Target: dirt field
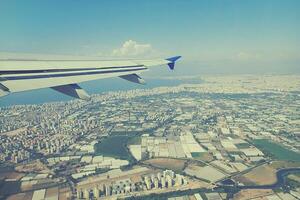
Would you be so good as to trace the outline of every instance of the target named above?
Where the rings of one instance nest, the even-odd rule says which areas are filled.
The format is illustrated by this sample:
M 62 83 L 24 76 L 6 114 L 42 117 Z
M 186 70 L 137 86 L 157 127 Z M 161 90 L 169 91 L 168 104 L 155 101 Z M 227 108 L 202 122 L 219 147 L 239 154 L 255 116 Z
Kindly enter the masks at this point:
M 251 171 L 244 175 L 236 177 L 234 179 L 246 185 L 252 185 L 271 184 L 275 182 L 276 182 L 276 172 L 278 169 L 294 167 L 299 167 L 300 163 L 298 162 L 291 162 L 275 161 L 270 164 L 266 164 L 255 169 Z
M 18 180 L 22 178 L 25 174 L 24 173 L 12 172 L 14 171 L 10 172 L 0 173 L 0 180 L 9 179 L 13 179 Z
M 271 190 L 266 189 L 264 190 L 243 190 L 234 195 L 234 196 L 233 200 L 245 200 L 257 198 L 261 197 L 259 198 L 263 200 L 266 199 L 266 200 L 268 199 L 263 197 L 273 194 L 273 191 Z
M 25 176 L 25 175 L 26 174 L 22 173 L 13 172 L 11 173 L 7 176 L 7 179 L 13 179 L 18 180 Z
M 176 172 L 181 171 L 184 169 L 185 163 L 187 161 L 177 159 L 165 158 L 154 158 L 156 159 L 151 159 L 144 162 L 145 164 L 149 164 L 155 167 L 162 168 L 170 169 Z
M 2 133 L 2 135 L 5 135 L 9 137 L 18 135 L 18 134 L 23 132 L 27 130 L 27 129 L 25 126 L 24 128 L 20 128 L 12 131 Z
M 213 157 L 210 153 L 204 152 L 206 153 L 200 153 L 202 154 L 198 157 L 195 157 L 194 159 L 206 162 L 210 162 L 215 159 Z
M 13 172 L 1 172 L 0 175 L 0 180 L 2 180 L 6 179 L 9 175 L 9 174 Z
M 34 161 L 31 161 L 33 162 L 26 164 L 22 164 L 16 167 L 16 171 L 23 172 L 37 172 L 37 171 L 41 173 L 51 173 L 51 172 L 47 167 L 47 166 L 43 164 L 43 163 L 38 160 Z
M 234 178 L 236 180 L 245 184 L 246 185 L 251 185 L 255 184 L 256 185 L 271 184 L 275 183 L 277 179 L 276 176 L 276 169 L 268 165 L 265 165 L 258 167 L 244 175 Z
M 27 193 L 19 193 L 15 195 L 12 195 L 7 198 L 7 200 L 31 200 L 33 195 L 33 192 L 29 192 Z

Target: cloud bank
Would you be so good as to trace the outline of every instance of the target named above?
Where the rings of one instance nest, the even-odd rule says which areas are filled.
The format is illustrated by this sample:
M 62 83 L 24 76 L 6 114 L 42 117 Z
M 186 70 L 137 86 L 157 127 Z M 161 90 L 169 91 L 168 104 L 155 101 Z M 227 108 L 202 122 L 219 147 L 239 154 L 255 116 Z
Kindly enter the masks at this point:
M 152 44 L 141 44 L 133 40 L 127 40 L 129 41 L 125 41 L 121 47 L 117 49 L 114 49 L 112 53 L 113 56 L 145 56 L 153 53 L 154 50 L 153 49 L 151 45 Z

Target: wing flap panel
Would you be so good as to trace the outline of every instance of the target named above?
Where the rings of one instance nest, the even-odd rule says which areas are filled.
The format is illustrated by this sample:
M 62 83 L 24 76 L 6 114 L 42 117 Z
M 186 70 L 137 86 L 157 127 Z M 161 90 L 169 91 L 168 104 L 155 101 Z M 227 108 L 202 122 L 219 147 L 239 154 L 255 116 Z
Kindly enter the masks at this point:
M 69 85 L 64 85 L 52 87 L 51 88 L 57 91 L 72 97 L 78 98 L 84 100 L 90 100 L 90 97 L 79 85 L 75 84 L 67 84 Z
M 0 97 L 8 95 L 10 93 L 9 89 L 0 83 Z
M 129 75 L 125 75 L 119 76 L 119 77 L 128 81 L 144 85 L 146 83 L 144 79 L 143 79 L 139 76 L 136 74 L 127 74 Z

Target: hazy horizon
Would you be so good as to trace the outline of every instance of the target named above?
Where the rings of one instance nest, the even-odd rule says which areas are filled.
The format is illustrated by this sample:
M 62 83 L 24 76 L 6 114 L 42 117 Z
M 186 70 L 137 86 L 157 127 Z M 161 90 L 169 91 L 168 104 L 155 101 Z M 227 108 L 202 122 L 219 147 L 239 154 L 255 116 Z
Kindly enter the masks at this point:
M 131 0 L 125 4 L 121 4 L 117 1 L 72 2 L 68 1 L 59 2 L 47 1 L 39 2 L 30 0 L 25 2 L 15 1 L 2 1 L 0 5 L 0 24 L 2 28 L 0 35 L 0 56 L 11 56 L 15 54 L 33 54 L 72 55 L 92 56 L 102 58 L 140 58 L 167 57 L 177 55 L 184 56 L 174 74 L 187 75 L 198 73 L 205 74 L 243 74 L 247 73 L 260 74 L 283 74 L 300 73 L 300 47 L 300 34 L 299 15 L 300 2 L 295 0 L 281 1 L 206 1 L 153 1 L 143 2 Z M 155 73 L 163 73 L 162 70 Z

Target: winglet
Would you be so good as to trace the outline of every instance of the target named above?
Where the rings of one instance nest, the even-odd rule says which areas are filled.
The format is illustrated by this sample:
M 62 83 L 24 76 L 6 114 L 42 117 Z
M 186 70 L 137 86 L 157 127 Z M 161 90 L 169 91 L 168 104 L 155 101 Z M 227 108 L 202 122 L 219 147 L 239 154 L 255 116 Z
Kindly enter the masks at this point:
M 175 66 L 175 62 L 179 59 L 182 57 L 181 56 L 177 56 L 169 58 L 168 58 L 165 60 L 170 61 L 168 64 L 169 68 L 172 70 L 173 70 Z

